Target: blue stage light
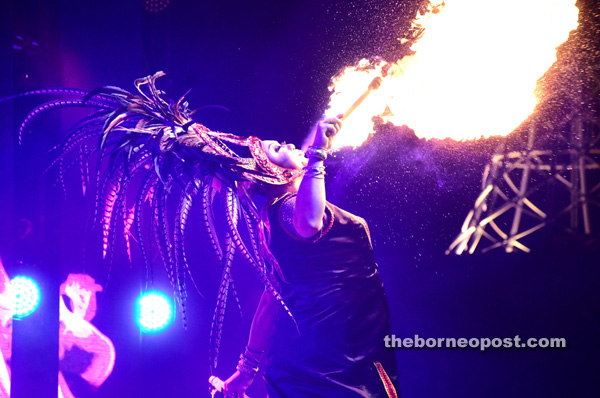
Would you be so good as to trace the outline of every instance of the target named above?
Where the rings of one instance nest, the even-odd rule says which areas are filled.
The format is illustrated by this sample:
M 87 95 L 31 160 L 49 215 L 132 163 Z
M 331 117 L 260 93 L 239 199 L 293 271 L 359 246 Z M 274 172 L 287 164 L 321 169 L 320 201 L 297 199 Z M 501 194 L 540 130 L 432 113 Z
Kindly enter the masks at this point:
M 13 316 L 17 319 L 21 319 L 30 315 L 36 310 L 40 303 L 41 299 L 40 289 L 34 280 L 25 276 L 16 276 L 11 280 L 12 292 L 12 300 L 14 312 Z
M 172 301 L 164 294 L 158 291 L 150 291 L 145 293 L 144 293 L 138 298 L 136 307 L 137 321 L 140 328 L 143 332 L 149 333 L 158 332 L 166 328 L 173 321 L 173 314 Z

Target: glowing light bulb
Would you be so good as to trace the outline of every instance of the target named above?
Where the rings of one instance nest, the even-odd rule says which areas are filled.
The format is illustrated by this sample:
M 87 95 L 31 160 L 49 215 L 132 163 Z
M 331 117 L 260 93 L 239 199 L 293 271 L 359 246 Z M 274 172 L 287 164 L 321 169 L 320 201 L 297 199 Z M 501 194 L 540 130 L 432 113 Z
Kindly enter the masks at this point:
M 40 289 L 33 279 L 25 276 L 16 276 L 11 280 L 12 302 L 14 311 L 13 316 L 17 319 L 21 319 L 30 315 L 37 309 L 40 303 L 41 299 Z
M 145 293 L 144 293 L 138 298 L 136 307 L 138 325 L 143 332 L 149 333 L 158 332 L 165 329 L 173 320 L 173 311 L 171 299 L 168 298 L 164 293 L 157 291 L 150 291 Z

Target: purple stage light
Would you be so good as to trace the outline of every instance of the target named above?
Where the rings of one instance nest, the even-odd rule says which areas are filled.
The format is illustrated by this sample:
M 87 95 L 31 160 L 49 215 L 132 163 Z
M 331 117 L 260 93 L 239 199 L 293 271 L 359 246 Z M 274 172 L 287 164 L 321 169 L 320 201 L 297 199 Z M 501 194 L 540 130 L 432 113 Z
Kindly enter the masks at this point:
M 21 319 L 30 315 L 37 309 L 40 303 L 41 299 L 40 289 L 34 280 L 25 276 L 16 276 L 11 281 L 12 297 L 12 301 L 14 312 L 14 318 Z
M 163 11 L 169 5 L 170 1 L 171 0 L 144 0 L 143 4 L 146 11 L 153 13 L 157 13 Z
M 137 323 L 142 331 L 148 333 L 158 332 L 166 328 L 173 321 L 173 311 L 171 301 L 164 293 L 156 291 L 150 291 L 145 293 L 144 293 L 138 298 L 136 307 L 137 319 Z

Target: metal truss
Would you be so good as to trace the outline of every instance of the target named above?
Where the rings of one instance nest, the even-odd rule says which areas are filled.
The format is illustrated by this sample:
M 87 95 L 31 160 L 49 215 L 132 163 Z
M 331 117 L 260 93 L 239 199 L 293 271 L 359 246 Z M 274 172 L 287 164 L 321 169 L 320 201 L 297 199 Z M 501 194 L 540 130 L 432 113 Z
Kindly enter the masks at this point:
M 558 60 L 538 82 L 541 101 L 533 115 L 503 141 L 505 149 L 496 153 L 484 170 L 481 191 L 463 224 L 460 232 L 445 254 L 503 249 L 507 252 L 521 251 L 530 252 L 534 240 L 531 235 L 545 228 L 547 232 L 565 231 L 574 235 L 586 237 L 586 241 L 600 240 L 600 154 L 600 50 L 597 39 L 600 34 L 595 9 L 587 9 L 581 14 L 579 30 L 560 48 Z
M 561 122 L 551 127 L 559 142 L 553 144 L 554 149 L 533 149 L 539 122 L 532 122 L 529 128 L 526 150 L 494 155 L 484 171 L 481 192 L 463 223 L 460 233 L 445 252 L 460 254 L 466 251 L 472 254 L 479 248 L 482 252 L 502 248 L 507 252 L 512 252 L 516 249 L 526 252 L 531 250 L 523 241 L 533 233 L 551 224 L 559 225 L 569 232 L 590 235 L 600 230 L 593 222 L 600 206 L 600 133 L 600 123 L 593 112 L 581 111 L 567 114 Z

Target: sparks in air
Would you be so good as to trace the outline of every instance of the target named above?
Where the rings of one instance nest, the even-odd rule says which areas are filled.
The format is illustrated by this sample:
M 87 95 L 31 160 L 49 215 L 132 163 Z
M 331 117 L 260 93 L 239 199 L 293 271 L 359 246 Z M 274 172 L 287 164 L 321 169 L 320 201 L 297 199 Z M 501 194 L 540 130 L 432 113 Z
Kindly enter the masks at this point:
M 427 13 L 413 22 L 425 30 L 422 36 L 410 47 L 415 53 L 392 64 L 373 63 L 363 59 L 357 66 L 348 67 L 332 80 L 330 106 L 326 114 L 332 116 L 344 112 L 365 90 L 374 77 L 384 75 L 380 89 L 372 91 L 367 99 L 349 117 L 334 144 L 336 148 L 361 145 L 373 131 L 372 117 L 379 116 L 386 122 L 411 127 L 420 138 L 451 138 L 459 141 L 499 135 L 507 135 L 531 114 L 537 104 L 534 92 L 537 81 L 556 60 L 556 48 L 568 38 L 570 32 L 577 27 L 578 11 L 574 0 L 506 0 L 502 2 L 483 2 L 476 0 L 448 0 L 434 6 L 435 12 Z

